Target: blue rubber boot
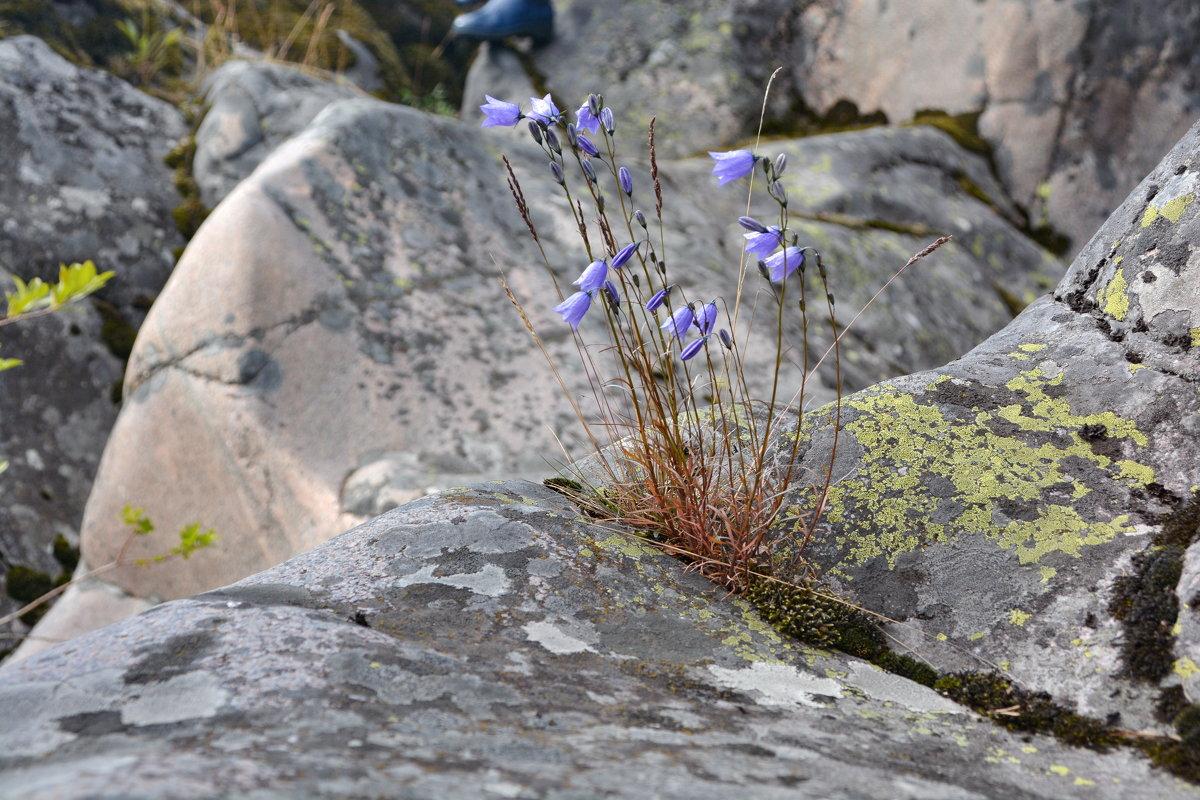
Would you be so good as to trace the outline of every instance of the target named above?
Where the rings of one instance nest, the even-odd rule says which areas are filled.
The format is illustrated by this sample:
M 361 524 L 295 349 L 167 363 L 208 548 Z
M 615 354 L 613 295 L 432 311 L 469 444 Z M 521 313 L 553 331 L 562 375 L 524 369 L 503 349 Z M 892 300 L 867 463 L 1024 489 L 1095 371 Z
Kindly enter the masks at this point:
M 531 36 L 536 44 L 543 44 L 553 38 L 553 10 L 549 0 L 489 0 L 482 8 L 458 17 L 454 20 L 452 32 L 458 36 L 483 40 L 498 40 L 513 36 Z

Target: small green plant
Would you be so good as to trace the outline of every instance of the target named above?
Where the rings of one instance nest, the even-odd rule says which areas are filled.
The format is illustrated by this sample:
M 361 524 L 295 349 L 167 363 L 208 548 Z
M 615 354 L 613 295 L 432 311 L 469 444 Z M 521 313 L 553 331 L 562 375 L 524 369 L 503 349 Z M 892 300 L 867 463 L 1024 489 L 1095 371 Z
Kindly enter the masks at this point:
M 184 30 L 178 27 L 164 29 L 161 22 L 147 10 L 143 12 L 140 25 L 131 19 L 118 20 L 115 25 L 125 38 L 129 48 L 125 55 L 118 58 L 114 66 L 116 71 L 136 86 L 148 87 L 163 73 L 178 75 L 181 65 L 181 46 Z
M 186 560 L 200 550 L 213 546 L 219 539 L 214 529 L 204 529 L 200 523 L 191 523 L 183 526 L 179 531 L 177 544 L 166 551 L 149 557 L 128 558 L 125 553 L 135 539 L 149 535 L 157 529 L 144 510 L 127 504 L 120 514 L 121 521 L 130 529 L 116 556 L 111 562 L 90 570 L 57 585 L 41 594 L 16 611 L 0 617 L 0 626 L 6 625 L 16 619 L 24 617 L 42 606 L 77 583 L 100 576 L 122 567 L 133 566 L 147 566 L 179 558 Z

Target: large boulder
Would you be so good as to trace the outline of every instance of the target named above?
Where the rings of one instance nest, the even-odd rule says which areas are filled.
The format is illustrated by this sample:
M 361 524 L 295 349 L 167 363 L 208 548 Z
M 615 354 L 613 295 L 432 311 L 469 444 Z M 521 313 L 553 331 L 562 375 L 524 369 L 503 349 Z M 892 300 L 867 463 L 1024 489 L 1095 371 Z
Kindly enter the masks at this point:
M 53 540 L 61 536 L 60 552 L 77 542 L 78 526 L 103 445 L 118 410 L 121 374 L 136 328 L 173 267 L 173 250 L 183 245 L 170 212 L 178 201 L 163 159 L 184 130 L 180 112 L 108 74 L 71 65 L 38 39 L 21 35 L 0 42 L 0 276 L 7 292 L 10 275 L 57 280 L 59 264 L 91 259 L 103 270 L 115 270 L 118 276 L 95 298 L 52 317 L 0 327 L 0 357 L 20 357 L 25 365 L 0 375 L 0 457 L 11 464 L 0 480 L 5 501 L 0 504 L 0 586 L 28 598 L 20 587 L 5 587 L 4 574 L 16 566 L 27 588 L 56 577 L 67 566 L 52 556 Z M 24 604 L 1 596 L 0 615 Z M 117 503 L 138 501 L 123 488 Z M 12 643 L 0 641 L 0 651 Z
M 1048 737 L 1010 734 L 923 687 L 851 658 L 807 648 L 777 635 L 746 606 L 620 530 L 593 521 L 545 487 L 511 481 L 450 492 L 406 505 L 264 573 L 214 592 L 171 603 L 0 670 L 0 794 L 29 800 L 115 797 L 566 798 L 597 797 L 719 798 L 733 791 L 757 798 L 1057 798 L 1194 797 L 1195 791 L 1124 749 L 1103 753 L 1068 747 Z
M 878 111 L 893 123 L 905 123 L 928 109 L 976 119 L 979 133 L 991 145 L 998 174 L 1034 227 L 1049 223 L 1081 246 L 1200 114 L 1200 90 L 1190 78 L 1200 66 L 1196 36 L 1199 11 L 1191 2 L 1038 2 L 1034 0 L 982 0 L 967 5 L 951 0 L 906 4 L 875 0 L 818 0 L 806 4 L 768 0 L 679 4 L 651 0 L 557 0 L 557 40 L 523 58 L 502 46 L 484 46 L 467 79 L 463 108 L 469 111 L 488 94 L 535 85 L 573 102 L 581 92 L 600 91 L 628 114 L 622 121 L 638 123 L 651 112 L 677 125 L 661 142 L 664 153 L 680 155 L 716 145 L 730 145 L 754 135 L 766 82 L 778 66 L 765 121 L 771 132 L 859 124 Z
M 845 399 L 832 488 L 822 533 L 806 555 L 818 563 L 831 585 L 854 601 L 897 621 L 890 634 L 942 669 L 978 671 L 995 665 L 1027 687 L 1046 691 L 1087 714 L 1119 718 L 1130 728 L 1155 728 L 1183 702 L 1200 700 L 1198 627 L 1195 617 L 1200 506 L 1193 497 L 1200 482 L 1200 401 L 1195 386 L 1200 377 L 1200 303 L 1197 256 L 1200 129 L 1197 124 L 1127 199 L 1081 253 L 1053 295 L 1036 301 L 1007 327 L 963 357 L 941 368 L 882 383 Z M 827 464 L 834 434 L 826 415 L 809 418 L 813 438 L 804 465 L 817 471 Z M 806 487 L 797 494 L 798 505 L 811 494 Z
M 198 520 L 222 536 L 219 548 L 187 563 L 114 572 L 117 585 L 138 597 L 178 597 L 217 586 L 273 564 L 328 538 L 355 522 L 438 487 L 487 476 L 544 475 L 586 445 L 569 406 L 497 282 L 504 273 L 576 395 L 589 387 L 567 328 L 549 310 L 558 298 L 507 192 L 498 150 L 510 152 L 557 279 L 565 286 L 584 264 L 567 204 L 557 198 L 552 179 L 525 132 L 491 131 L 368 99 L 331 104 L 299 135 L 280 147 L 223 201 L 194 238 L 140 335 L 126 378 L 127 403 L 107 449 L 83 528 L 86 561 L 96 567 L 116 557 L 129 532 L 117 522 L 119 487 L 138 486 L 142 504 L 167 535 Z M 960 232 L 938 263 L 914 272 L 859 331 L 887 331 L 846 370 L 857 386 L 944 360 L 982 340 L 1059 269 L 1056 261 L 1019 234 L 1004 214 L 1008 205 L 983 163 L 940 132 L 927 129 L 883 129 L 778 144 L 793 160 L 787 177 L 799 230 L 826 253 L 843 306 L 853 310 L 937 232 Z M 667 257 L 693 297 L 731 296 L 741 238 L 734 219 L 745 210 L 741 191 L 714 192 L 707 158 L 663 164 Z M 750 349 L 749 374 L 764 382 L 773 356 L 765 348 Z M 172 542 L 151 536 L 126 551 L 131 557 L 161 554 Z M 651 209 L 652 193 L 646 168 L 631 161 L 638 175 L 635 197 Z M 936 317 L 911 312 L 916 301 L 944 309 Z M 789 386 L 798 382 L 798 358 L 784 367 Z M 586 320 L 584 338 L 597 340 L 599 320 Z M 803 341 L 797 322 L 789 321 L 788 340 Z M 813 331 L 813 351 L 823 350 L 822 332 Z

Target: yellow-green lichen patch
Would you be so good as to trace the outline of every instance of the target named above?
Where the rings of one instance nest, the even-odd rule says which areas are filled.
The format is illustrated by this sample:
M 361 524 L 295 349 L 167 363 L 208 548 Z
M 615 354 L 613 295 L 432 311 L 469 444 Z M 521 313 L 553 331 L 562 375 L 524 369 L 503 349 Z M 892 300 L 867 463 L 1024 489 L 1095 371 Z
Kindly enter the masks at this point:
M 1108 285 L 1100 291 L 1099 304 L 1108 315 L 1119 321 L 1123 321 L 1129 312 L 1128 283 L 1124 275 L 1123 268 L 1118 268 Z
M 1194 327 L 1189 329 L 1191 344 L 1192 347 L 1200 346 L 1200 327 Z
M 1159 207 L 1148 205 L 1144 213 L 1141 223 L 1141 228 L 1146 228 L 1161 216 L 1173 224 L 1177 223 L 1186 209 L 1195 199 L 1195 194 L 1186 194 L 1171 200 Z
M 834 541 L 842 553 L 841 567 L 858 566 L 880 557 L 894 568 L 898 556 L 954 535 L 980 534 L 1017 555 L 1022 564 L 1035 564 L 1052 552 L 1079 557 L 1084 547 L 1108 542 L 1126 529 L 1129 518 L 1097 519 L 1084 517 L 1071 503 L 1091 491 L 1087 481 L 1118 480 L 1139 488 L 1154 479 L 1153 469 L 1128 458 L 1119 462 L 1097 452 L 1078 433 L 1085 426 L 1103 426 L 1109 439 L 1125 439 L 1143 447 L 1148 441 L 1133 422 L 1112 412 L 1078 415 L 1058 393 L 1063 375 L 1049 376 L 1041 366 L 1022 372 L 1003 387 L 987 387 L 942 378 L 928 386 L 932 400 L 884 385 L 845 401 L 858 413 L 844 428 L 865 451 L 859 470 L 832 488 L 827 516 L 835 531 Z M 1006 502 L 1038 513 L 1012 520 L 998 515 Z
M 1009 614 L 1009 622 L 1014 625 L 1023 627 L 1028 620 L 1032 618 L 1032 615 L 1019 609 L 1012 609 Z
M 603 540 L 595 542 L 598 548 L 611 554 L 618 554 L 637 559 L 645 555 L 654 555 L 662 552 L 641 541 L 636 537 L 628 534 L 614 533 Z

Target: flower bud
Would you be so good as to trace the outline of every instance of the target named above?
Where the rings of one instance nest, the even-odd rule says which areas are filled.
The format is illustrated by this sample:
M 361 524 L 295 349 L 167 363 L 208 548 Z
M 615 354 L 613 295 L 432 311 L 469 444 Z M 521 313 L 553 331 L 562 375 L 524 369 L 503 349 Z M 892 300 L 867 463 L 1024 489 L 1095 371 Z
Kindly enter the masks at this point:
M 606 204 L 604 196 L 600 192 L 598 188 L 595 199 L 597 207 L 598 213 L 604 213 Z
M 613 270 L 620 269 L 628 261 L 640 246 L 642 242 L 638 241 L 629 244 L 622 248 L 612 259 L 611 265 Z
M 729 332 L 725 329 L 720 329 L 718 333 L 722 345 L 728 350 L 732 350 L 732 338 Z
M 771 195 L 776 199 L 778 203 L 784 207 L 788 205 L 787 193 L 785 188 L 782 183 L 776 180 L 769 185 Z
M 639 225 L 644 229 L 648 228 L 647 227 L 647 222 L 644 213 L 639 209 L 634 211 L 634 218 Z
M 588 95 L 587 103 L 591 111 L 594 116 L 600 116 L 602 101 L 595 93 Z
M 608 303 L 610 308 L 614 313 L 618 311 L 620 307 L 620 298 L 616 288 L 611 280 L 605 280 L 602 287 L 604 295 Z
M 565 185 L 565 178 L 561 167 L 556 161 L 550 161 L 549 166 L 550 170 L 555 181 L 561 185 Z
M 756 219 L 748 216 L 741 216 L 738 220 L 739 224 L 745 229 L 755 233 L 768 233 L 768 228 Z
M 542 144 L 543 138 L 542 140 L 541 126 L 535 121 L 530 119 L 528 126 L 530 134 L 537 144 Z
M 602 125 L 610 136 L 615 132 L 615 122 L 613 113 L 611 108 L 606 107 L 602 109 L 600 117 Z
M 566 133 L 568 141 L 571 147 L 577 146 L 577 141 L 578 137 L 577 126 L 573 123 L 568 123 L 566 127 Z
M 561 146 L 557 136 L 554 131 L 550 129 L 546 129 L 543 134 L 547 145 L 557 154 L 561 154 Z
M 578 145 L 581 150 L 589 156 L 596 157 L 600 155 L 599 151 L 586 135 L 580 134 L 578 137 Z
M 774 165 L 774 173 L 776 178 L 777 178 L 783 175 L 786 169 L 787 163 L 787 159 L 786 154 L 780 153 L 776 158 Z
M 631 196 L 633 190 L 632 177 L 630 171 L 625 167 L 623 166 L 618 169 L 618 178 L 621 189 L 625 192 L 627 196 Z
M 581 161 L 581 167 L 588 182 L 594 184 L 596 181 L 596 174 L 590 160 L 586 160 Z

